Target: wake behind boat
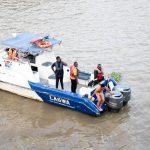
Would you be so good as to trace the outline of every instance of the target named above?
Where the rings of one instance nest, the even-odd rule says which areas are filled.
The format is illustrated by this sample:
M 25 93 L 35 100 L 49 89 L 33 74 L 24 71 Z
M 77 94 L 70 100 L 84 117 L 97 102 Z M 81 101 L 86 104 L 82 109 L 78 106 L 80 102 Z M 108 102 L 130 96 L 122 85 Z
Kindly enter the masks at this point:
M 61 41 L 51 37 L 47 36 L 40 36 L 36 34 L 26 32 L 2 41 L 0 43 L 8 47 L 0 51 L 0 89 L 8 91 L 28 98 L 34 99 L 48 103 L 50 103 L 69 108 L 76 110 L 95 116 L 97 116 L 101 114 L 99 110 L 96 105 L 97 101 L 96 97 L 93 102 L 88 99 L 88 98 L 93 92 L 97 86 L 91 87 L 87 86 L 89 82 L 93 79 L 93 74 L 82 71 L 79 72 L 79 81 L 83 86 L 79 85 L 78 94 L 74 94 L 67 89 L 63 91 L 53 88 L 55 84 L 55 76 L 53 72 L 50 68 L 53 62 L 55 62 L 55 58 L 56 58 L 52 49 L 55 45 L 56 50 Z M 103 111 L 108 108 L 119 110 L 122 108 L 123 104 L 128 102 L 130 98 L 131 91 L 129 86 L 124 86 L 120 85 L 110 78 L 105 80 L 105 84 L 113 90 L 115 94 L 111 97 L 106 91 L 105 94 L 106 101 L 103 107 Z M 66 65 L 64 68 L 64 84 L 70 84 L 70 74 L 69 69 Z

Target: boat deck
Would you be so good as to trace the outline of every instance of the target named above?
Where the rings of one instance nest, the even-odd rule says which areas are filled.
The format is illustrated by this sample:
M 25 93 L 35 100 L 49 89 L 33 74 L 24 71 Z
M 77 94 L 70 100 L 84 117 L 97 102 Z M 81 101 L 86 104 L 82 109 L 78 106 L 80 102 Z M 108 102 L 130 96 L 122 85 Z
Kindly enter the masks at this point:
M 64 85 L 64 90 L 67 91 L 71 91 L 71 82 L 65 82 Z M 76 92 L 79 93 L 80 88 L 83 87 L 87 87 L 87 86 L 79 84 L 78 83 Z M 49 85 L 50 87 L 55 88 L 56 88 L 55 85 Z M 58 89 L 62 90 L 61 89 L 61 86 L 59 82 L 59 86 Z

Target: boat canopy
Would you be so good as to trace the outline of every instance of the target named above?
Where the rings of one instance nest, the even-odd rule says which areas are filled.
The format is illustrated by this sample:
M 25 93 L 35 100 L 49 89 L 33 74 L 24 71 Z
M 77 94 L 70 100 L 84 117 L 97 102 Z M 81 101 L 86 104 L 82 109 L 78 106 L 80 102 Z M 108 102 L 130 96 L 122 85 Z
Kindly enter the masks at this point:
M 61 42 L 61 41 L 54 38 L 48 37 L 50 36 L 46 36 L 40 37 L 42 36 L 33 33 L 25 32 L 26 33 L 22 33 L 14 37 L 12 37 L 8 39 L 1 41 L 0 42 L 3 45 L 9 46 L 9 47 L 18 49 L 22 52 L 27 52 L 31 54 L 35 55 L 44 51 L 47 48 L 40 48 L 32 44 L 31 41 L 35 39 L 44 39 L 48 42 L 51 42 L 52 46 L 58 44 L 62 43 Z

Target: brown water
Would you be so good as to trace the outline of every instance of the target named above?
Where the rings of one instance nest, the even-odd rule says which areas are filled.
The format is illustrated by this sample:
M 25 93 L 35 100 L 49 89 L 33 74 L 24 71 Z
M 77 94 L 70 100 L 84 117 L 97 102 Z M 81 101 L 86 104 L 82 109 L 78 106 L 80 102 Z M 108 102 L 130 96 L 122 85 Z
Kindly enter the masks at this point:
M 43 0 L 39 1 L 23 0 L 0 0 L 0 39 L 6 38 L 15 32 L 18 33 L 26 31 L 42 34 L 51 33 L 49 34 L 63 40 L 60 50 L 56 51 L 56 55 L 60 55 L 66 62 L 71 63 L 77 60 L 81 69 L 92 71 L 97 63 L 102 63 L 106 73 L 117 71 L 121 72 L 124 81 L 130 83 L 132 90 L 132 98 L 128 105 L 122 109 L 120 113 L 113 113 L 107 112 L 99 118 L 92 117 L 75 111 L 47 104 L 34 101 L 5 92 L 0 90 L 0 150 L 56 150 L 61 149 L 68 150 L 72 149 L 79 150 L 111 149 L 120 150 L 125 150 L 129 149 L 136 150 L 140 149 L 145 150 L 150 149 L 150 72 L 150 0 L 59 0 Z

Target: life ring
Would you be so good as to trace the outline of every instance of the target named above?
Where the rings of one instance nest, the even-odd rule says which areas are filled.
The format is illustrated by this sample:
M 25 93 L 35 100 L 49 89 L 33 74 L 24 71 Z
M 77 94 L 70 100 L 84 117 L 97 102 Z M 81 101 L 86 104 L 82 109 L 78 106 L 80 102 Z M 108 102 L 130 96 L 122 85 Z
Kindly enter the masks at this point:
M 36 46 L 40 48 L 47 48 L 53 45 L 52 44 L 51 42 L 40 41 L 36 43 Z
M 37 42 L 41 41 L 41 39 L 34 39 L 29 43 L 34 44 Z

